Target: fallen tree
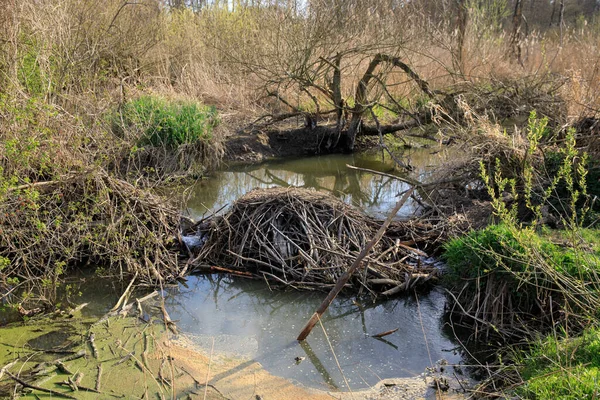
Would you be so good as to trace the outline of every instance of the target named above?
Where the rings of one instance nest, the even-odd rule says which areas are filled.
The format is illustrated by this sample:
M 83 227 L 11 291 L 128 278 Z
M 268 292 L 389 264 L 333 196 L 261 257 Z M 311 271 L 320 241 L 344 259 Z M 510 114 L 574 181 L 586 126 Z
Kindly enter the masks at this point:
M 338 53 L 330 58 L 320 57 L 312 64 L 304 66 L 299 74 L 289 74 L 270 82 L 268 86 L 275 86 L 276 89 L 266 88 L 267 96 L 275 98 L 291 110 L 280 114 L 264 115 L 250 125 L 250 129 L 262 129 L 270 125 L 299 117 L 304 120 L 304 128 L 294 128 L 288 131 L 279 132 L 280 137 L 293 138 L 302 135 L 320 138 L 318 146 L 312 149 L 316 154 L 339 151 L 348 152 L 354 149 L 356 138 L 361 135 L 382 135 L 412 128 L 431 122 L 431 111 L 425 107 L 416 114 L 406 110 L 389 90 L 386 79 L 391 69 L 397 68 L 404 72 L 426 98 L 433 100 L 441 93 L 431 89 L 429 83 L 418 75 L 412 68 L 398 57 L 380 53 L 373 55 L 360 81 L 353 85 L 356 89 L 350 99 L 342 97 L 342 54 Z M 380 126 L 378 121 L 374 124 L 367 124 L 366 118 L 374 107 L 383 100 L 393 106 L 393 111 L 399 115 L 398 122 Z M 314 105 L 309 112 L 293 104 L 276 88 L 289 85 L 297 85 L 299 89 Z M 320 120 L 327 120 L 327 125 L 319 126 Z M 329 106 L 327 110 L 322 110 L 322 102 Z M 332 122 L 329 116 L 334 114 L 336 119 Z M 348 55 L 357 55 L 350 51 Z

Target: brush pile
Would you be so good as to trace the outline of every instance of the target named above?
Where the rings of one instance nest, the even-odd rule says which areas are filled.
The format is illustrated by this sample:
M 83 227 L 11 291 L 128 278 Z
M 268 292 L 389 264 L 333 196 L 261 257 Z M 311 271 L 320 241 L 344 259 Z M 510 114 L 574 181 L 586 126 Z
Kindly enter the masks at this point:
M 136 274 L 138 281 L 149 284 L 171 281 L 179 276 L 180 268 L 174 243 L 179 221 L 179 211 L 148 191 L 141 190 L 127 182 L 113 177 L 101 169 L 91 169 L 51 180 L 11 187 L 0 196 L 0 263 L 0 290 L 3 283 L 12 281 L 11 285 L 26 284 L 31 289 L 36 288 L 42 302 L 53 302 L 55 285 L 69 269 L 88 265 L 101 267 L 102 274 L 116 276 L 123 279 Z
M 195 227 L 206 239 L 196 259 L 201 264 L 222 266 L 287 286 L 305 289 L 329 289 L 353 262 L 361 250 L 375 234 L 380 224 L 329 194 L 298 188 L 256 189 L 237 200 L 226 215 L 213 218 L 209 221 Z M 423 251 L 412 247 L 435 241 L 441 233 L 426 224 L 410 223 L 394 223 L 388 232 L 365 259 L 362 268 L 348 283 L 353 289 L 363 287 L 375 294 L 392 295 L 429 281 L 437 274 L 434 268 L 421 262 L 422 258 L 427 256 Z

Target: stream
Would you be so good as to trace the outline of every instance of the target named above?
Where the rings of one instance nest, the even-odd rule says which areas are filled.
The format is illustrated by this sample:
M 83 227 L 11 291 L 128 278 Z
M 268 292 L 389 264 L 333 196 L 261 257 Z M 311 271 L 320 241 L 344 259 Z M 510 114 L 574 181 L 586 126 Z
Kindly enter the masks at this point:
M 346 165 L 383 172 L 389 175 L 403 176 L 395 170 L 394 161 L 389 157 L 383 157 L 381 153 L 372 151 L 356 154 L 338 154 L 323 156 L 272 161 L 259 164 L 234 167 L 217 172 L 211 178 L 200 181 L 191 191 L 187 202 L 189 215 L 196 220 L 228 205 L 252 189 L 257 188 L 286 187 L 290 186 L 314 189 L 327 192 L 377 218 L 384 219 L 396 203 L 398 194 L 410 188 L 407 184 L 388 176 L 378 175 L 364 171 L 349 169 Z M 403 162 L 409 164 L 413 169 L 410 176 L 423 182 L 427 181 L 432 167 L 453 156 L 452 149 L 437 148 L 421 148 L 412 150 Z M 413 216 L 419 205 L 409 200 L 398 213 L 399 218 Z
M 208 353 L 214 351 L 223 355 L 257 361 L 270 373 L 313 388 L 328 390 L 353 390 L 367 388 L 386 378 L 415 378 L 443 364 L 458 365 L 464 362 L 459 345 L 444 318 L 445 296 L 440 288 L 387 300 L 373 302 L 372 298 L 342 295 L 336 298 L 306 341 L 300 344 L 295 339 L 303 326 L 326 295 L 322 292 L 272 291 L 265 282 L 219 275 L 190 276 L 181 285 L 165 289 L 167 311 L 180 331 Z M 396 203 L 398 194 L 407 189 L 407 185 L 390 177 L 347 168 L 346 164 L 396 175 L 394 161 L 374 152 L 350 155 L 335 155 L 268 162 L 258 165 L 231 167 L 218 172 L 194 186 L 189 193 L 186 210 L 192 218 L 198 219 L 222 210 L 251 189 L 281 186 L 295 186 L 326 191 L 378 218 L 383 218 Z M 83 311 L 86 316 L 101 316 L 113 305 L 123 289 L 120 284 L 88 276 L 72 278 L 72 289 L 81 292 L 78 303 L 91 303 Z M 413 167 L 410 177 L 425 181 L 432 166 L 451 156 L 446 151 L 423 148 L 411 151 L 404 160 Z M 397 218 L 405 218 L 417 212 L 418 204 L 408 201 L 400 211 Z M 455 371 L 462 380 L 461 368 L 446 368 L 449 378 Z M 399 330 L 381 339 L 372 336 L 393 329 Z M 7 314 L 0 312 L 0 324 L 8 322 Z
M 443 310 L 446 299 L 440 291 L 435 289 L 427 293 L 374 303 L 370 298 L 358 299 L 354 297 L 341 296 L 334 301 L 322 319 L 322 326 L 318 324 L 307 340 L 300 344 L 294 339 L 326 294 L 317 292 L 270 291 L 264 282 L 226 278 L 222 276 L 191 277 L 186 287 L 172 291 L 167 303 L 171 317 L 178 321 L 178 327 L 192 338 L 195 343 L 208 350 L 212 348 L 212 338 L 215 338 L 214 351 L 234 356 L 240 356 L 260 362 L 267 371 L 311 387 L 328 390 L 347 390 L 344 377 L 352 390 L 370 387 L 382 379 L 416 377 L 442 359 L 451 364 L 460 364 L 461 356 L 455 351 L 457 347 L 451 330 L 444 327 Z M 396 328 L 397 332 L 379 339 L 370 336 Z M 295 361 L 296 357 L 305 358 L 299 363 Z
M 172 318 L 178 320 L 178 325 L 204 348 L 209 349 L 215 336 L 215 351 L 242 355 L 260 362 L 267 371 L 315 388 L 344 390 L 366 388 L 385 378 L 418 376 L 441 360 L 450 364 L 461 364 L 453 333 L 445 324 L 443 316 L 446 299 L 440 288 L 416 297 L 412 295 L 374 303 L 370 298 L 340 297 L 335 300 L 322 320 L 323 328 L 318 325 L 303 345 L 294 339 L 325 296 L 320 292 L 272 291 L 264 282 L 211 276 L 190 278 L 186 285 L 173 292 L 169 302 Z M 391 177 L 350 169 L 346 165 L 398 175 L 394 168 L 394 160 L 375 152 L 347 155 L 334 155 L 267 162 L 257 165 L 232 167 L 198 183 L 192 190 L 187 204 L 190 216 L 196 220 L 221 210 L 252 189 L 286 186 L 309 188 L 328 192 L 378 218 L 385 218 L 398 199 L 398 194 L 408 189 L 408 185 Z M 426 181 L 432 166 L 451 156 L 448 152 L 424 148 L 410 151 L 405 159 L 413 168 L 410 177 Z M 414 214 L 420 206 L 410 200 L 401 209 L 396 218 L 405 218 Z M 372 335 L 397 328 L 397 332 L 377 340 Z M 305 358 L 299 363 L 295 362 L 296 357 Z

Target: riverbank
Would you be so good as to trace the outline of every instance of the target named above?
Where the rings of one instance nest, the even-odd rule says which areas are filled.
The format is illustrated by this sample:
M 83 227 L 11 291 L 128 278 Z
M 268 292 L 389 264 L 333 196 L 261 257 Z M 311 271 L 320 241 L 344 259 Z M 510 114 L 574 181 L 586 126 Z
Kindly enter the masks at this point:
M 593 398 L 598 395 L 599 360 L 591 355 L 597 339 L 600 271 L 598 237 L 598 155 L 594 148 L 580 146 L 588 139 L 572 128 L 560 133 L 548 127 L 546 118 L 538 119 L 532 114 L 520 145 L 512 143 L 509 155 L 505 151 L 493 161 L 480 162 L 480 175 L 494 211 L 494 219 L 490 225 L 449 241 L 444 247 L 449 269 L 446 279 L 452 298 L 451 311 L 457 324 L 467 326 L 487 342 L 496 342 L 496 361 L 485 368 L 490 376 L 478 391 L 484 396 L 517 396 L 540 399 L 565 398 Z
M 597 319 L 587 308 L 582 322 L 581 308 L 574 309 L 569 301 L 591 293 L 573 290 L 571 299 L 554 295 L 531 313 L 540 297 L 532 288 L 526 300 L 522 297 L 512 298 L 506 288 L 540 284 L 532 276 L 540 277 L 537 268 L 544 267 L 545 274 L 557 268 L 559 273 L 575 259 L 594 258 L 585 250 L 586 242 L 577 241 L 580 223 L 593 224 L 598 206 L 589 198 L 596 194 L 594 169 L 589 176 L 583 161 L 585 157 L 576 147 L 582 138 L 573 133 L 566 137 L 564 132 L 547 130 L 533 115 L 524 135 L 515 129 L 514 136 L 503 134 L 497 125 L 472 125 L 470 129 L 482 129 L 461 137 L 475 149 L 476 160 L 469 161 L 456 157 L 432 174 L 433 182 L 442 182 L 429 190 L 420 192 L 413 205 L 429 216 L 460 221 L 463 217 L 456 211 L 471 212 L 478 217 L 464 220 L 464 227 L 479 227 L 502 220 L 512 223 L 518 246 L 505 248 L 467 246 L 475 251 L 474 259 L 481 258 L 481 254 L 491 254 L 493 260 L 499 259 L 497 275 L 491 275 L 489 267 L 470 263 L 465 276 L 459 276 L 452 293 L 457 297 L 453 310 L 467 326 L 480 332 L 482 325 L 489 334 L 504 333 L 504 321 L 510 321 L 513 327 L 523 325 L 522 311 L 528 316 L 545 310 L 552 320 L 535 318 L 528 331 L 516 334 L 517 340 L 531 339 L 537 334 L 549 334 L 539 323 L 556 325 L 551 334 L 555 339 L 562 328 L 576 337 L 592 337 Z M 86 263 L 110 260 L 108 273 L 123 280 L 138 274 L 150 284 L 173 281 L 183 276 L 189 267 L 178 262 L 181 248 L 177 243 L 179 211 L 148 192 L 147 188 L 135 186 L 103 170 L 64 172 L 73 161 L 72 153 L 64 164 L 49 164 L 54 170 L 49 178 L 34 182 L 6 179 L 11 182 L 3 194 L 8 201 L 3 204 L 9 217 L 4 219 L 3 235 L 19 234 L 3 242 L 11 244 L 16 251 L 25 250 L 31 253 L 17 259 L 17 263 L 3 261 L 4 282 L 7 299 L 18 301 L 20 314 L 28 318 L 38 312 L 48 312 L 59 306 L 54 293 L 69 268 Z M 572 254 L 558 252 L 559 259 L 529 258 L 516 266 L 505 262 L 515 251 L 539 254 L 551 249 L 532 234 L 538 230 L 550 230 L 549 226 L 573 227 L 571 240 L 562 240 L 563 246 L 577 250 Z M 523 309 L 490 306 L 492 320 L 468 307 L 474 298 L 460 299 L 464 285 L 474 285 L 482 277 L 494 276 L 489 285 L 501 292 L 476 292 L 475 299 L 506 299 L 512 305 L 523 302 Z M 46 170 L 36 162 L 50 157 L 54 147 L 19 147 L 13 139 L 4 150 L 20 156 L 23 164 L 6 176 L 16 177 Z M 597 281 L 594 264 L 584 263 L 591 270 L 566 276 L 568 285 L 551 285 L 542 289 L 552 293 L 563 287 L 576 288 L 582 285 L 592 290 Z M 29 282 L 18 275 L 19 262 L 32 259 L 42 265 L 53 265 L 51 269 L 41 268 L 45 281 L 31 280 L 41 292 L 26 288 Z M 500 374 L 500 379 L 519 379 L 532 372 L 511 368 L 513 375 Z M 343 174 L 338 174 L 331 190 L 346 193 Z M 397 165 L 392 165 L 385 178 L 403 180 L 402 175 L 395 176 Z M 39 243 L 52 243 L 52 249 L 67 249 L 64 254 L 49 252 Z M 159 229 L 150 236 L 139 235 L 149 227 Z M 512 365 L 518 359 L 511 355 L 502 361 Z M 54 257 L 51 262 L 44 256 L 60 257 L 67 254 L 69 262 Z M 39 300 L 48 305 L 46 309 L 33 306 Z M 542 185 L 533 186 L 533 172 Z M 564 340 L 564 347 L 569 349 L 572 337 Z M 558 200 L 545 194 L 549 187 Z M 508 274 L 518 275 L 516 281 L 507 279 Z M 468 252 L 463 248 L 457 252 L 463 257 Z M 500 343 L 512 343 L 501 335 Z M 157 255 L 156 244 L 165 252 Z M 63 236 L 64 231 L 81 236 Z M 485 210 L 478 209 L 477 204 L 486 204 Z M 547 176 L 557 176 L 557 181 L 548 180 Z M 555 347 L 563 347 L 563 342 L 556 341 Z M 363 175 L 363 180 L 372 180 L 371 176 Z M 345 170 L 345 163 L 335 168 Z M 163 266 L 165 262 L 171 263 L 172 268 Z M 503 243 L 505 238 L 491 240 Z M 535 353 L 535 346 L 526 350 Z M 552 207 L 544 209 L 545 201 Z M 519 387 L 528 384 L 520 380 Z M 526 204 L 534 198 L 537 203 Z M 584 386 L 582 393 L 590 392 Z M 565 160 L 574 161 L 570 166 Z M 539 146 L 542 139 L 548 141 Z
M 346 166 L 338 163 L 332 187 L 322 183 L 324 177 L 306 173 L 307 180 L 290 182 L 270 174 L 265 185 L 303 185 L 345 194 L 354 189 L 352 200 L 365 205 L 365 186 L 378 198 L 386 184 L 394 191 L 379 209 L 379 220 L 394 206 L 397 194 L 410 190 L 410 214 L 433 223 L 442 241 L 453 236 L 462 236 L 445 246 L 451 273 L 452 320 L 479 334 L 478 340 L 511 350 L 492 361 L 492 379 L 479 393 L 549 397 L 582 382 L 578 377 L 554 378 L 574 368 L 585 377 L 578 395 L 595 397 L 598 362 L 593 353 L 598 321 L 598 251 L 593 247 L 600 203 L 597 54 L 598 24 L 591 11 L 571 5 L 543 21 L 539 18 L 555 1 L 529 9 L 534 34 L 520 25 L 524 18 L 521 1 L 515 3 L 513 19 L 507 3 L 415 1 L 396 8 L 385 2 L 358 2 L 346 8 L 310 1 L 305 10 L 286 4 L 242 3 L 230 8 L 223 2 L 146 1 L 142 3 L 111 0 L 100 2 L 25 0 L 0 4 L 0 305 L 27 321 L 39 314 L 66 313 L 77 292 L 67 278 L 77 269 L 86 269 L 119 282 L 162 288 L 181 280 L 203 261 L 216 261 L 207 270 L 236 271 L 289 286 L 301 281 L 305 289 L 316 280 L 322 289 L 334 284 L 374 234 L 374 222 L 354 224 L 327 208 L 334 231 L 322 229 L 320 215 L 311 215 L 312 224 L 292 223 L 277 212 L 294 208 L 293 218 L 302 218 L 311 204 L 277 207 L 235 226 L 237 235 L 213 237 L 215 248 L 231 239 L 230 252 L 244 249 L 246 234 L 253 233 L 253 254 L 226 254 L 195 260 L 181 236 L 185 224 L 196 227 L 179 212 L 185 189 L 163 189 L 163 184 L 202 178 L 225 158 L 249 163 L 279 157 L 355 151 L 361 136 L 369 135 L 394 165 L 359 175 L 347 173 Z M 353 290 L 392 295 L 437 277 L 426 263 L 431 252 L 406 230 L 369 256 L 362 280 L 358 273 Z M 415 168 L 404 149 L 415 134 L 432 143 L 454 144 L 458 150 L 450 161 L 416 180 L 407 178 Z M 129 336 L 108 346 L 116 369 L 137 365 L 127 345 Z M 161 392 L 167 385 L 146 377 L 140 382 Z M 319 229 L 320 241 L 315 247 L 310 230 Z M 212 227 L 225 231 L 228 220 Z M 254 265 L 243 265 L 241 257 L 251 258 Z M 453 11 L 457 18 L 441 18 Z M 243 211 L 232 218 L 247 218 Z M 326 264 L 336 256 L 334 268 Z

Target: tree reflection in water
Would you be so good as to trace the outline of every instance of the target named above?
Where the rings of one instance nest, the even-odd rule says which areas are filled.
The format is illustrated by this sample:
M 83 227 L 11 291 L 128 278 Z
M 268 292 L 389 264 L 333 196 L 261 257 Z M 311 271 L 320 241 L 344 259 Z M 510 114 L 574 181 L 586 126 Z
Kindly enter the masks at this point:
M 215 173 L 213 177 L 201 181 L 193 190 L 188 203 L 190 214 L 197 218 L 208 212 L 215 211 L 232 202 L 254 188 L 286 187 L 291 186 L 314 189 L 331 193 L 346 202 L 360 208 L 377 217 L 385 217 L 387 210 L 391 209 L 397 200 L 397 195 L 407 189 L 407 185 L 397 180 L 363 171 L 348 169 L 345 164 L 400 175 L 400 172 L 394 170 L 394 164 L 392 160 L 382 158 L 380 154 L 356 154 L 354 155 L 335 155 L 268 162 L 258 165 L 245 166 Z M 421 149 L 413 153 L 411 163 L 415 168 L 411 176 L 418 179 L 426 179 L 432 159 L 436 160 L 429 149 Z M 409 201 L 400 212 L 400 216 L 412 215 L 419 207 L 417 203 Z M 444 153 L 440 152 L 435 157 L 441 158 Z

